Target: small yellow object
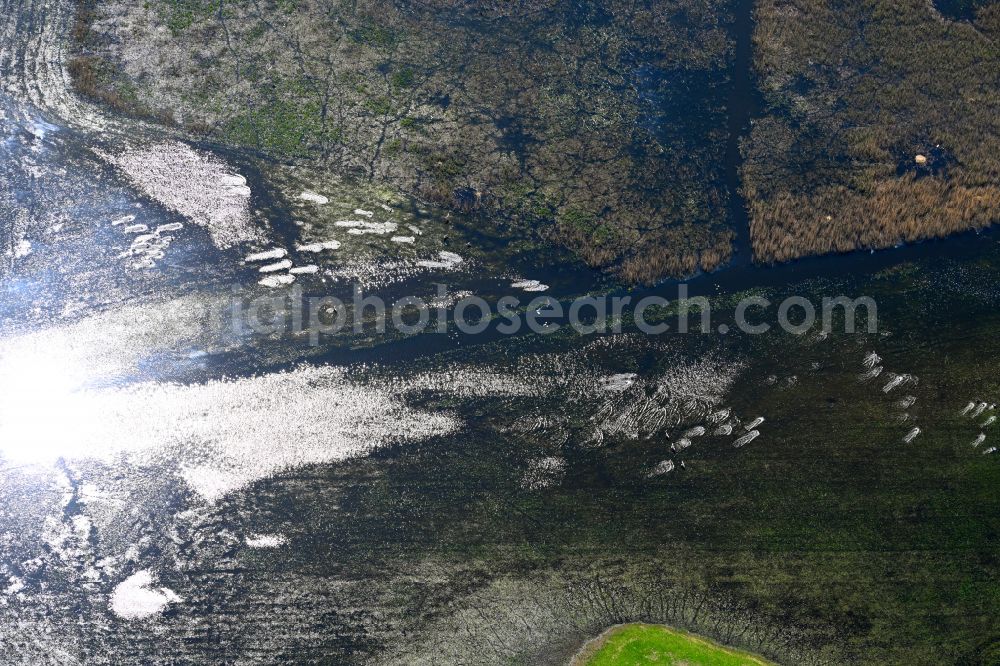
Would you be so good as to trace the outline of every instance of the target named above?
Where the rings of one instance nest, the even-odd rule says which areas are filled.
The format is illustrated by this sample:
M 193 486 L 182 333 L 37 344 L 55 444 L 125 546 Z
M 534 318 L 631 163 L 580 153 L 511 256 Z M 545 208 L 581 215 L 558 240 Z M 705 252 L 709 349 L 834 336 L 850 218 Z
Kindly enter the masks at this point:
M 921 166 L 926 165 L 928 160 L 926 156 L 922 154 L 918 154 L 915 158 L 916 164 Z

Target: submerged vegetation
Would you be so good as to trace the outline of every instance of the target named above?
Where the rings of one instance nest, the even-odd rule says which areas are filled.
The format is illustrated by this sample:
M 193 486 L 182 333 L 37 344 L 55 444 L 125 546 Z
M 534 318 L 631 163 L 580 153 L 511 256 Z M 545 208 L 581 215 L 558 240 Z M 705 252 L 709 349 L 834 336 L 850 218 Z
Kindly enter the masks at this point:
M 755 257 L 763 261 L 786 261 L 804 255 L 883 247 L 988 226 L 1000 219 L 1000 84 L 995 76 L 1000 67 L 1000 4 L 983 4 L 973 23 L 948 20 L 927 0 L 870 0 L 839 3 L 835 7 L 813 0 L 790 3 L 762 0 L 756 7 L 755 65 L 766 104 L 764 116 L 755 122 L 746 150 L 744 181 Z

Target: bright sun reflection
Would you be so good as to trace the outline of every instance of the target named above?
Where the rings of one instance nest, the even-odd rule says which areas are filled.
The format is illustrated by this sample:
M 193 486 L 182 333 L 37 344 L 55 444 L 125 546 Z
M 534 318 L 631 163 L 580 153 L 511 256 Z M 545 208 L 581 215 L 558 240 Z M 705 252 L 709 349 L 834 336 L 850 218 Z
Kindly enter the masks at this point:
M 61 357 L 58 352 L 29 350 L 7 349 L 0 352 L 0 452 L 6 460 L 24 462 L 50 462 L 69 452 L 100 415 L 95 413 L 87 392 L 83 388 L 87 380 L 86 373 L 69 358 Z

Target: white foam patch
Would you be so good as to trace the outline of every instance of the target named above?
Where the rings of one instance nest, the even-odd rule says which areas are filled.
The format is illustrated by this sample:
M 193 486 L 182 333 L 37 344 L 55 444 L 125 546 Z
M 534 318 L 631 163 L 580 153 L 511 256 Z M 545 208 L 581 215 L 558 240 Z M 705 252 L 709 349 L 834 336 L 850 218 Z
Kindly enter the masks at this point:
M 16 245 L 14 249 L 13 255 L 15 259 L 18 259 L 26 257 L 32 252 L 32 244 L 26 240 L 21 240 Z
M 246 545 L 251 548 L 260 549 L 269 549 L 278 548 L 288 543 L 287 539 L 284 535 L 278 534 L 254 534 L 246 537 Z
M 214 156 L 194 149 L 180 142 L 165 142 L 151 146 L 127 150 L 116 156 L 99 153 L 105 159 L 121 170 L 134 185 L 146 195 L 207 229 L 215 245 L 223 249 L 242 243 L 260 241 L 262 233 L 251 221 L 249 199 L 251 193 L 242 176 L 235 174 L 229 166 Z
M 392 242 L 402 244 L 413 244 L 415 241 L 415 237 L 411 236 L 393 236 L 391 239 Z
M 326 197 L 312 191 L 303 191 L 299 196 L 300 199 L 320 205 L 325 205 L 329 203 L 329 199 Z
M 172 591 L 164 587 L 154 588 L 154 580 L 151 572 L 147 570 L 137 572 L 122 582 L 116 587 L 111 596 L 109 606 L 112 612 L 120 618 L 128 620 L 140 620 L 156 615 L 164 611 L 169 604 L 182 602 L 181 598 Z
M 309 265 L 294 267 L 289 270 L 289 273 L 295 275 L 310 274 L 314 274 L 319 271 L 319 267 L 311 264 Z
M 361 209 L 354 209 L 354 214 L 370 218 L 374 216 L 374 212 Z
M 294 275 L 283 274 L 281 275 L 271 275 L 259 280 L 259 284 L 265 287 L 274 288 L 290 285 L 295 282 L 296 279 Z

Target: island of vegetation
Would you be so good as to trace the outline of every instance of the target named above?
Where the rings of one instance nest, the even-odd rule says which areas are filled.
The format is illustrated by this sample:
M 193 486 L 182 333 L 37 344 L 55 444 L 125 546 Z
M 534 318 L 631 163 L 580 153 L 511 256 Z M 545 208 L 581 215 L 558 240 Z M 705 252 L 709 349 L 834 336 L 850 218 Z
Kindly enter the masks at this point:
M 691 634 L 659 625 L 630 624 L 614 627 L 586 645 L 574 659 L 571 666 L 622 666 L 639 664 L 674 666 L 766 666 L 772 663 L 750 654 L 721 646 Z

